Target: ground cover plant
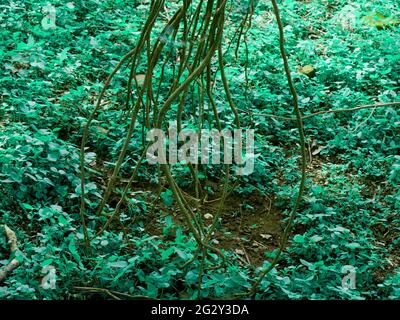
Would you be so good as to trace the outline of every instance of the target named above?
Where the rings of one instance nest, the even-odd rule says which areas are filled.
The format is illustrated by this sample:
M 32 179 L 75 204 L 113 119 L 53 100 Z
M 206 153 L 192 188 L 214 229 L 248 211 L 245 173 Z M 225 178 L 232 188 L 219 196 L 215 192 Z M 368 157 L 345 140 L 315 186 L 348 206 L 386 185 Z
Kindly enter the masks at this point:
M 148 0 L 30 1 L 15 0 L 0 4 L 1 43 L 0 48 L 0 299 L 131 299 L 135 298 L 186 299 L 216 298 L 257 299 L 400 299 L 400 96 L 400 7 L 397 1 L 340 0 L 278 1 L 152 1 Z M 238 161 L 217 164 L 177 163 L 152 164 L 146 156 L 151 143 L 145 139 L 154 127 L 167 132 L 170 122 L 176 122 L 177 130 L 228 129 L 254 130 L 254 150 L 252 171 L 241 175 Z M 226 151 L 221 147 L 221 160 Z

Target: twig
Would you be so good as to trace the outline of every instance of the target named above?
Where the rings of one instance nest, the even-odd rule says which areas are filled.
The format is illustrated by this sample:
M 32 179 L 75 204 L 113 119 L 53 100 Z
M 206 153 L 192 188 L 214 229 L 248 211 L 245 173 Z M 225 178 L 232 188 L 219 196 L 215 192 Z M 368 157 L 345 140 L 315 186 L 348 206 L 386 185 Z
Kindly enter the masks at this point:
M 363 105 L 352 108 L 344 109 L 329 110 L 319 111 L 308 115 L 302 116 L 302 120 L 308 119 L 313 117 L 316 116 L 331 113 L 339 113 L 355 111 L 363 109 L 373 108 L 388 107 L 398 107 L 400 106 L 400 102 L 392 102 L 390 103 L 379 103 L 367 105 Z M 289 121 L 297 121 L 297 117 L 289 117 L 279 116 L 271 114 L 255 113 L 250 112 L 252 111 L 246 111 L 241 109 L 240 111 L 248 113 L 251 113 L 252 115 L 269 117 Z
M 306 177 L 306 157 L 307 153 L 305 143 L 305 137 L 304 132 L 303 119 L 298 102 L 298 96 L 292 80 L 291 74 L 285 50 L 284 30 L 276 0 L 271 0 L 279 29 L 280 50 L 289 88 L 293 98 L 294 111 L 295 111 L 300 142 L 301 152 L 301 179 L 294 206 L 290 214 L 288 222 L 283 234 L 281 244 L 279 247 L 278 251 L 270 265 L 262 271 L 257 281 L 253 285 L 248 294 L 254 295 L 263 278 L 276 266 L 282 253 L 286 246 L 290 232 L 304 192 Z
M 116 300 L 122 300 L 118 295 L 125 298 L 135 300 L 158 300 L 158 299 L 142 295 L 131 295 L 124 293 L 106 289 L 105 288 L 87 287 L 81 287 L 75 286 L 74 289 L 82 291 L 85 291 L 89 293 L 103 293 L 107 294 Z
M 364 120 L 357 125 L 355 129 L 354 129 L 349 132 L 354 132 L 356 131 L 365 123 L 372 117 L 376 109 L 376 108 L 377 107 L 373 108 L 369 116 Z

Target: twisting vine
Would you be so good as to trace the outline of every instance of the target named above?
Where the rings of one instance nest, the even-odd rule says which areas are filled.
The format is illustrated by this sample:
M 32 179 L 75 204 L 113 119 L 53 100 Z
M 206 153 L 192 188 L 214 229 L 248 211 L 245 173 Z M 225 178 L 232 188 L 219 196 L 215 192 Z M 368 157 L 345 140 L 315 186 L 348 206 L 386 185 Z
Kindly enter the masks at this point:
M 115 209 L 109 215 L 103 212 L 109 201 L 125 159 L 134 133 L 136 123 L 142 116 L 142 134 L 152 128 L 162 128 L 166 125 L 167 113 L 174 112 L 179 132 L 182 128 L 182 120 L 186 116 L 185 106 L 196 91 L 199 99 L 197 125 L 200 132 L 205 120 L 213 119 L 216 127 L 221 130 L 222 126 L 212 91 L 219 70 L 225 93 L 235 120 L 236 127 L 240 127 L 239 114 L 232 97 L 224 70 L 222 43 L 227 0 L 198 1 L 193 11 L 192 0 L 184 0 L 182 4 L 170 18 L 162 30 L 161 34 L 152 41 L 155 27 L 165 4 L 164 0 L 152 0 L 148 16 L 135 47 L 123 57 L 108 77 L 100 93 L 95 106 L 83 130 L 80 159 L 81 181 L 81 195 L 80 212 L 86 247 L 96 237 L 109 228 L 113 219 L 119 221 L 119 214 L 146 154 L 149 144 L 143 145 L 143 150 L 122 192 Z M 106 216 L 108 220 L 91 236 L 86 225 L 85 192 L 85 151 L 91 124 L 100 110 L 105 93 L 115 75 L 121 70 L 124 64 L 128 65 L 129 75 L 126 87 L 125 103 L 122 107 L 128 122 L 128 127 L 118 156 L 101 200 L 95 211 L 98 217 Z M 198 203 L 195 212 L 184 196 L 173 175 L 169 164 L 160 164 L 160 168 L 171 190 L 189 229 L 199 246 L 197 254 L 201 254 L 202 260 L 199 277 L 207 263 L 206 258 L 210 251 L 216 253 L 225 261 L 224 253 L 209 244 L 215 226 L 223 211 L 224 202 L 228 193 L 230 167 L 225 165 L 224 176 L 224 186 L 217 214 L 211 226 L 206 227 L 202 221 Z M 188 166 L 195 182 L 196 198 L 203 198 L 202 186 L 198 179 L 199 166 L 189 163 Z M 138 68 L 144 62 L 147 66 L 143 81 L 140 85 L 137 80 Z M 173 77 L 171 84 L 166 86 L 166 70 L 170 65 Z M 204 107 L 206 99 L 212 107 L 206 111 Z M 213 57 L 218 61 L 217 69 L 213 68 Z M 156 70 L 159 75 L 158 81 L 154 78 Z M 181 40 L 177 39 L 182 34 Z M 176 109 L 171 107 L 177 105 Z
M 292 229 L 294 220 L 302 198 L 305 187 L 306 177 L 306 160 L 307 154 L 305 140 L 304 128 L 302 114 L 300 108 L 299 109 L 298 96 L 294 86 L 285 49 L 285 45 L 284 30 L 278 6 L 276 0 L 271 0 L 279 31 L 279 36 L 280 50 L 289 88 L 293 98 L 293 102 L 294 112 L 296 116 L 298 132 L 299 132 L 300 148 L 301 160 L 300 164 L 301 170 L 301 178 L 297 194 L 293 208 L 289 216 L 288 222 L 283 234 L 279 248 L 274 258 L 268 267 L 261 272 L 257 281 L 253 285 L 250 291 L 251 294 L 254 295 L 258 286 L 259 286 L 264 277 L 275 267 L 278 262 L 281 255 L 287 244 L 290 232 Z
M 209 126 L 214 126 L 221 130 L 223 126 L 213 93 L 216 76 L 220 77 L 222 85 L 236 128 L 240 128 L 240 114 L 230 91 L 228 79 L 225 72 L 224 56 L 228 49 L 223 51 L 223 39 L 227 8 L 227 0 L 198 1 L 194 6 L 192 0 L 184 0 L 165 24 L 160 35 L 154 38 L 165 2 L 164 0 L 151 0 L 149 13 L 134 49 L 127 53 L 108 76 L 84 128 L 80 151 L 81 191 L 80 213 L 86 246 L 90 247 L 91 241 L 110 227 L 112 221 L 116 220 L 122 225 L 119 215 L 123 204 L 145 158 L 150 144 L 142 142 L 143 149 L 121 194 L 117 204 L 110 214 L 103 214 L 113 192 L 135 131 L 136 123 L 141 121 L 143 135 L 152 128 L 162 129 L 167 125 L 168 115 L 172 113 L 176 119 L 178 131 L 182 129 L 183 121 L 188 115 L 185 109 L 190 102 L 194 109 L 189 115 L 197 115 L 194 120 L 200 133 L 207 119 Z M 123 142 L 102 198 L 95 211 L 98 217 L 108 217 L 99 229 L 90 235 L 86 224 L 85 195 L 85 151 L 91 124 L 100 110 L 105 93 L 115 75 L 120 71 L 124 64 L 128 65 L 129 75 L 126 87 L 124 104 L 121 108 L 124 112 L 128 126 Z M 225 263 L 225 256 L 220 250 L 210 244 L 211 237 L 224 211 L 225 200 L 237 183 L 229 191 L 230 179 L 230 167 L 227 163 L 221 173 L 224 181 L 217 211 L 210 225 L 206 226 L 202 220 L 201 207 L 198 200 L 194 208 L 185 197 L 175 178 L 170 165 L 165 162 L 159 165 L 158 174 L 163 174 L 189 230 L 198 244 L 197 250 L 194 257 L 185 263 L 184 268 L 201 256 L 198 278 L 198 297 L 201 297 L 202 276 L 211 261 L 207 259 L 211 252 L 216 253 Z M 277 263 L 287 243 L 291 228 L 304 191 L 306 154 L 302 115 L 299 108 L 297 94 L 293 84 L 284 45 L 284 34 L 278 6 L 275 0 L 271 0 L 278 24 L 282 59 L 293 101 L 301 147 L 301 180 L 297 196 L 280 244 L 279 250 L 271 264 L 261 273 L 249 292 L 254 294 L 262 280 Z M 247 32 L 250 30 L 255 1 L 251 0 L 246 8 L 246 13 L 235 33 L 237 53 L 242 38 L 244 39 L 246 54 L 245 72 L 246 82 L 246 96 L 248 88 L 248 61 Z M 197 200 L 203 197 L 202 185 L 198 179 L 199 165 L 187 164 L 193 178 Z M 138 69 L 145 64 L 147 69 L 142 84 L 137 81 Z M 172 81 L 167 82 L 168 68 L 172 76 Z M 162 188 L 159 175 L 159 191 Z M 210 108 L 204 108 L 207 101 Z

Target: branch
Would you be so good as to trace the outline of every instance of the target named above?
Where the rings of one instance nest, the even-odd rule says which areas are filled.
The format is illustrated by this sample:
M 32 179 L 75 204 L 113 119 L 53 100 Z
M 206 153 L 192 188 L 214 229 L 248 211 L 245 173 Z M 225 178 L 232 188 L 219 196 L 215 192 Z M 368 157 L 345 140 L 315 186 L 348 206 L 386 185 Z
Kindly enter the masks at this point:
M 331 113 L 339 113 L 355 111 L 363 109 L 373 108 L 388 107 L 398 107 L 400 106 L 400 102 L 393 102 L 389 103 L 379 103 L 367 105 L 363 105 L 352 108 L 331 110 L 319 111 L 308 115 L 302 116 L 302 120 L 311 118 L 315 116 Z M 251 111 L 239 110 L 247 113 L 251 113 L 252 115 L 270 117 L 288 121 L 297 121 L 297 117 L 289 117 L 279 116 L 271 114 L 253 113 Z
M 113 299 L 118 300 L 122 300 L 121 298 L 129 299 L 136 300 L 134 299 L 143 300 L 158 300 L 158 299 L 146 296 L 140 295 L 131 295 L 124 293 L 106 289 L 102 288 L 90 287 L 79 287 L 75 286 L 74 289 L 82 291 L 85 291 L 89 293 L 104 293 L 112 297 Z

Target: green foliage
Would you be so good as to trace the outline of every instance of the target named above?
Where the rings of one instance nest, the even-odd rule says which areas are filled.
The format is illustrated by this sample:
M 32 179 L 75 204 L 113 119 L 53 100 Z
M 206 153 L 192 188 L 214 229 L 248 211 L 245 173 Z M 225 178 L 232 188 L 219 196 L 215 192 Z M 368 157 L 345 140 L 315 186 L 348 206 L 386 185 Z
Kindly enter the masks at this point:
M 177 206 L 168 187 L 161 192 L 156 213 L 153 203 L 139 192 L 133 192 L 124 203 L 120 218 L 127 230 L 109 229 L 93 240 L 91 251 L 85 251 L 79 212 L 80 185 L 78 148 L 82 130 L 103 82 L 121 57 L 135 44 L 147 11 L 146 1 L 51 1 L 57 10 L 55 27 L 42 11 L 48 1 L 15 1 L 1 6 L 0 19 L 1 32 L 0 59 L 0 224 L 5 223 L 15 230 L 21 247 L 16 254 L 21 263 L 0 285 L 0 299 L 79 299 L 100 297 L 78 291 L 74 287 L 99 287 L 132 294 L 168 299 L 199 298 L 198 285 L 201 258 L 183 268 L 196 254 L 198 248 L 191 234 L 165 211 Z M 400 114 L 397 108 L 376 108 L 347 113 L 326 114 L 305 120 L 305 130 L 311 154 L 318 147 L 325 147 L 314 155 L 308 169 L 307 191 L 296 219 L 290 244 L 278 264 L 261 283 L 256 298 L 264 299 L 400 299 L 400 270 L 395 268 L 399 261 L 400 225 Z M 395 1 L 306 1 L 285 0 L 281 5 L 290 64 L 296 88 L 300 95 L 300 107 L 305 115 L 321 110 L 348 108 L 377 101 L 399 101 L 400 53 L 398 17 L 400 13 Z M 292 116 L 292 101 L 283 72 L 276 31 L 269 2 L 260 2 L 256 8 L 252 29 L 248 33 L 248 84 L 245 76 L 246 52 L 244 46 L 226 53 L 227 74 L 235 102 L 242 113 L 244 127 L 256 129 L 256 157 L 254 174 L 244 177 L 234 193 L 248 197 L 260 193 L 270 195 L 285 224 L 299 180 L 297 148 L 298 138 L 293 123 L 263 115 Z M 88 230 L 92 236 L 107 220 L 105 216 L 94 216 L 94 210 L 101 197 L 102 180 L 109 174 L 118 155 L 128 125 L 123 106 L 127 71 L 123 70 L 113 81 L 104 106 L 92 126 L 86 161 L 90 176 L 86 182 Z M 224 269 L 206 268 L 201 278 L 203 297 L 229 297 L 250 288 L 261 267 L 244 264 L 231 252 L 227 252 L 228 262 Z M 137 125 L 121 175 L 129 176 L 143 146 L 142 125 Z M 342 289 L 342 267 L 350 264 L 356 269 L 356 289 Z M 194 187 L 187 167 L 174 166 L 181 188 Z M 6 236 L 0 232 L 0 269 L 10 261 Z M 223 97 L 216 95 L 215 99 L 222 123 L 230 123 L 231 119 Z M 156 181 L 156 168 L 145 166 L 139 172 L 139 182 Z M 206 166 L 199 180 L 221 176 L 223 166 Z M 49 272 L 48 266 L 54 267 L 55 288 L 44 287 L 43 279 Z M 211 252 L 206 259 L 206 265 L 221 265 L 221 258 Z M 315 73 L 311 78 L 299 71 L 307 65 L 313 66 Z M 235 31 L 228 23 L 225 31 L 227 39 L 231 39 Z M 266 250 L 263 263 L 266 267 L 273 253 Z M 223 92 L 222 82 L 215 81 L 216 92 Z M 188 127 L 194 123 L 188 115 L 183 121 Z M 147 61 L 142 61 L 139 67 L 145 73 Z M 231 18 L 240 20 L 240 9 Z M 207 185 L 210 197 L 217 192 Z M 191 103 L 198 103 L 195 91 Z M 173 74 L 165 74 L 166 79 L 173 80 Z M 121 192 L 122 184 L 117 184 L 117 194 Z M 114 207 L 108 206 L 107 211 L 112 214 Z M 184 109 L 190 114 L 190 104 Z

